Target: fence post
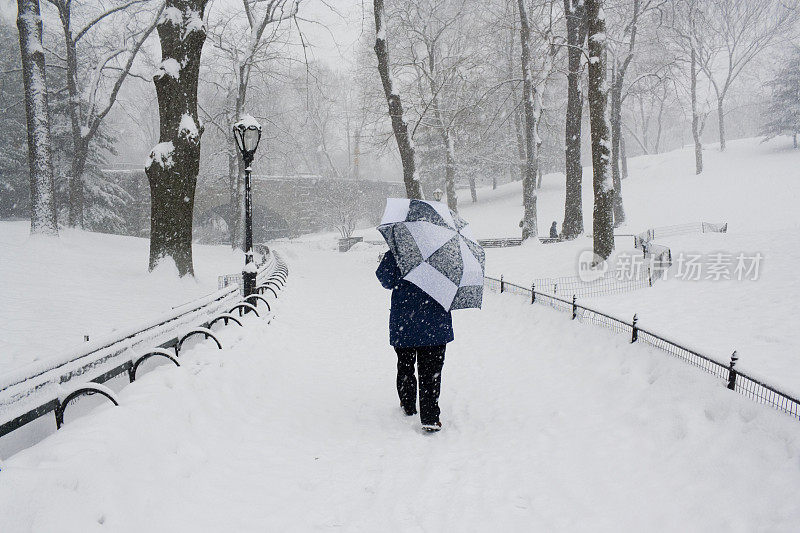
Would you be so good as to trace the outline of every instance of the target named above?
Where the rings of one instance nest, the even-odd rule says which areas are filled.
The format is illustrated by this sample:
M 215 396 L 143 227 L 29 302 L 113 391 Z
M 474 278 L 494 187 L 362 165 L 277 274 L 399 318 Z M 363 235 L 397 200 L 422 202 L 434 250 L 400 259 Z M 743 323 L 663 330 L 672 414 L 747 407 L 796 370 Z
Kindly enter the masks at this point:
M 577 316 L 577 311 L 576 296 L 577 295 L 573 294 L 572 303 L 572 319 L 575 320 Z
M 651 287 L 653 286 L 652 279 L 652 272 L 650 266 L 648 266 L 648 276 L 649 286 Z
M 731 357 L 729 368 L 729 372 L 728 383 L 727 388 L 731 390 L 735 390 L 735 386 L 736 378 L 737 373 L 735 369 L 735 365 L 738 360 L 738 355 L 736 350 L 734 350 Z
M 634 314 L 632 322 L 632 328 L 631 343 L 637 342 L 638 338 L 638 315 Z
M 500 282 L 500 293 L 503 293 L 504 291 L 504 279 L 502 274 L 501 273 Z
M 531 286 L 531 304 L 535 303 L 536 299 L 535 283 L 532 283 Z

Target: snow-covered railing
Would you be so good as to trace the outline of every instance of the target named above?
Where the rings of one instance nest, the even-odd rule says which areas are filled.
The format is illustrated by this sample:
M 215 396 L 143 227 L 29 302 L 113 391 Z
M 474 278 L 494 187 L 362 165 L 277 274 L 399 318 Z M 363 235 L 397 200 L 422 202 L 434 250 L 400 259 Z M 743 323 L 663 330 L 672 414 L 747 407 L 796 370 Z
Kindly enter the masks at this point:
M 518 246 L 522 245 L 523 239 L 520 237 L 511 237 L 505 238 L 492 238 L 478 239 L 478 243 L 485 248 L 500 248 Z M 539 241 L 543 244 L 547 244 L 559 242 L 560 238 L 543 237 L 539 237 Z
M 126 373 L 129 382 L 134 382 L 139 365 L 145 360 L 154 356 L 166 357 L 178 365 L 178 357 L 184 340 L 193 335 L 202 335 L 215 341 L 218 347 L 223 347 L 209 326 L 216 322 L 243 324 L 231 313 L 237 309 L 240 315 L 251 310 L 258 313 L 254 304 L 266 300 L 263 296 L 242 298 L 238 285 L 231 285 L 194 301 L 174 308 L 169 312 L 127 329 L 95 340 L 80 347 L 21 368 L 13 372 L 0 376 L 0 438 L 51 412 L 56 414 L 56 428 L 60 427 L 67 403 L 78 396 L 98 393 L 111 398 L 101 384 Z M 257 280 L 259 286 L 269 287 L 275 297 L 286 281 L 289 269 L 279 256 L 273 252 L 268 254 L 259 269 Z
M 527 297 L 531 304 L 537 303 L 549 306 L 559 311 L 571 313 L 572 319 L 597 325 L 628 336 L 631 343 L 642 342 L 660 350 L 664 351 L 725 381 L 728 389 L 735 391 L 757 402 L 767 404 L 795 418 L 800 420 L 800 400 L 750 375 L 741 372 L 735 367 L 739 354 L 734 350 L 728 363 L 722 362 L 693 348 L 648 329 L 641 328 L 635 313 L 631 321 L 579 304 L 575 294 L 570 298 L 563 298 L 550 293 L 538 291 L 535 286 L 528 288 L 506 281 L 502 276 L 498 279 L 486 276 L 484 282 L 487 288 L 502 293 L 511 293 Z

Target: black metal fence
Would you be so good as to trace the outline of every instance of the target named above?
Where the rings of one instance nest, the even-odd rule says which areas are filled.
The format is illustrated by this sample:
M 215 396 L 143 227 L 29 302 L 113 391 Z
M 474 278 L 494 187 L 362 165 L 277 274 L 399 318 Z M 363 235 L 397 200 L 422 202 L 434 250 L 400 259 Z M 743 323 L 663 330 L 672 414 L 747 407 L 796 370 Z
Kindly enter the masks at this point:
M 504 280 L 502 275 L 500 279 L 485 276 L 485 284 L 488 289 L 503 293 L 511 293 L 526 297 L 532 303 L 543 304 L 562 312 L 571 313 L 572 319 L 593 324 L 627 336 L 631 342 L 641 342 L 668 353 L 725 381 L 728 389 L 736 391 L 754 401 L 768 405 L 795 418 L 800 420 L 800 400 L 736 369 L 738 354 L 734 351 L 728 363 L 723 363 L 661 335 L 639 327 L 637 315 L 628 321 L 577 303 L 577 296 L 573 295 L 571 299 L 564 298 L 551 294 L 540 292 L 533 287 L 527 288 Z
M 664 275 L 666 268 L 659 268 L 653 260 L 642 264 L 636 269 L 622 274 L 615 272 L 608 272 L 601 277 L 590 281 L 585 281 L 576 276 L 566 276 L 550 278 L 536 278 L 532 284 L 537 290 L 550 293 L 556 296 L 565 296 L 570 297 L 574 295 L 581 297 L 601 296 L 624 293 L 650 287 Z
M 210 328 L 217 322 L 242 324 L 234 313 L 238 310 L 238 318 L 249 311 L 259 315 L 258 303 L 263 301 L 269 311 L 269 302 L 261 295 L 269 291 L 277 298 L 277 293 L 287 282 L 288 268 L 280 256 L 272 252 L 260 267 L 257 276 L 259 294 L 241 298 L 238 285 L 232 285 L 193 302 L 175 308 L 168 314 L 153 320 L 147 325 L 93 342 L 91 346 L 0 376 L 0 439 L 49 413 L 54 412 L 56 429 L 61 427 L 67 405 L 78 397 L 100 394 L 117 404 L 114 392 L 101 384 L 121 375 L 126 375 L 129 382 L 135 381 L 140 364 L 153 357 L 163 357 L 180 367 L 178 356 L 185 341 L 196 334 L 213 340 L 221 350 L 222 345 Z

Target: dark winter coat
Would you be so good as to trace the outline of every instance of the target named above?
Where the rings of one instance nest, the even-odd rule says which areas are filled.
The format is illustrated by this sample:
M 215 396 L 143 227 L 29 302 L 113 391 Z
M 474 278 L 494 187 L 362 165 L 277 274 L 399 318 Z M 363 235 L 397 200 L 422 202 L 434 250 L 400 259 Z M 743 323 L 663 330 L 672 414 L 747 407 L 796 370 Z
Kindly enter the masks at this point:
M 555 223 L 551 226 L 550 231 L 550 238 L 558 238 L 558 232 L 556 224 Z
M 445 309 L 431 297 L 415 285 L 403 279 L 392 252 L 386 252 L 375 274 L 384 288 L 392 290 L 390 318 L 389 322 L 390 344 L 396 347 L 434 346 L 447 344 L 454 339 L 451 313 Z

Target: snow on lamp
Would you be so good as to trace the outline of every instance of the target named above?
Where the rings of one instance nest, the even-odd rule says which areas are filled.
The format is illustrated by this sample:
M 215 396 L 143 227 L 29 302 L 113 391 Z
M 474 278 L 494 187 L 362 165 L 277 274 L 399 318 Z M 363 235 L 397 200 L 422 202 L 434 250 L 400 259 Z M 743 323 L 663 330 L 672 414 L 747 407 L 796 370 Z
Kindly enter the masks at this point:
M 262 130 L 261 125 L 251 115 L 244 115 L 233 127 L 234 136 L 239 150 L 245 162 L 245 166 L 249 168 L 251 164 L 256 150 L 260 141 Z

